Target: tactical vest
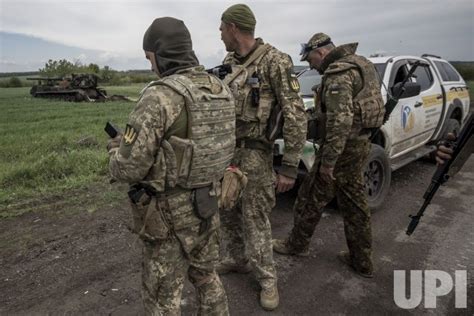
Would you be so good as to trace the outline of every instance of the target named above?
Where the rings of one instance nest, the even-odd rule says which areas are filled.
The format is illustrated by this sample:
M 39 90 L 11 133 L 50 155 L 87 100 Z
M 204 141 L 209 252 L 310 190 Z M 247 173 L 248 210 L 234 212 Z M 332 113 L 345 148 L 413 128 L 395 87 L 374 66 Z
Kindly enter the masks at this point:
M 265 131 L 272 107 L 273 98 L 271 92 L 271 88 L 268 84 L 264 84 L 258 76 L 258 68 L 262 59 L 271 48 L 270 44 L 263 44 L 256 49 L 248 58 L 246 62 L 242 65 L 232 65 L 232 72 L 224 78 L 223 82 L 229 86 L 235 99 L 235 111 L 236 119 L 245 122 L 252 122 L 259 123 L 261 132 Z
M 230 163 L 234 153 L 235 143 L 235 108 L 231 92 L 227 86 L 223 84 L 216 78 L 210 76 L 213 85 L 217 85 L 222 88 L 220 94 L 212 94 L 209 85 L 199 84 L 186 76 L 178 74 L 174 74 L 157 81 L 154 85 L 163 85 L 172 89 L 185 98 L 185 110 L 187 115 L 188 133 L 187 138 L 181 138 L 174 135 L 167 135 L 162 141 L 161 148 L 164 152 L 166 164 L 166 187 L 173 187 L 178 186 L 185 189 L 193 189 L 208 186 L 216 183 L 223 177 L 225 169 Z
M 355 66 L 359 71 L 363 80 L 363 87 L 353 98 L 353 102 L 355 114 L 354 116 L 356 120 L 360 119 L 361 128 L 377 128 L 382 126 L 385 112 L 385 107 L 380 90 L 380 80 L 372 63 L 364 57 L 356 55 L 348 55 L 336 61 L 336 63 L 346 63 L 351 65 L 348 67 L 338 67 L 334 69 L 328 68 L 325 72 L 325 74 L 331 74 L 346 70 Z

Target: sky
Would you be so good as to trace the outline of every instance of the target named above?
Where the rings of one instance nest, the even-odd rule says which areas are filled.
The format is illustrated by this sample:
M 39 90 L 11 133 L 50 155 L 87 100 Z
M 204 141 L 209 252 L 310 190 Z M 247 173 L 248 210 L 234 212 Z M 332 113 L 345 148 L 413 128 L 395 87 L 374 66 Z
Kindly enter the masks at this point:
M 220 64 L 226 53 L 220 38 L 219 26 L 222 13 L 229 6 L 239 2 L 219 0 L 200 1 L 122 0 L 0 0 L 0 72 L 37 71 L 50 59 L 66 59 L 73 62 L 78 61 L 84 64 L 95 63 L 102 67 L 106 65 L 118 70 L 139 69 L 148 69 L 149 65 L 143 56 L 142 41 L 144 32 L 156 17 L 171 16 L 183 20 L 191 32 L 195 52 L 203 65 L 210 67 Z M 474 0 L 376 0 L 275 1 L 255 0 L 240 2 L 249 5 L 257 18 L 256 35 L 291 56 L 295 64 L 303 64 L 299 60 L 300 43 L 306 42 L 314 33 L 323 32 L 328 34 L 336 45 L 352 42 L 359 42 L 359 53 L 366 56 L 376 53 L 388 55 L 420 55 L 424 53 L 431 53 L 449 60 L 474 61 Z

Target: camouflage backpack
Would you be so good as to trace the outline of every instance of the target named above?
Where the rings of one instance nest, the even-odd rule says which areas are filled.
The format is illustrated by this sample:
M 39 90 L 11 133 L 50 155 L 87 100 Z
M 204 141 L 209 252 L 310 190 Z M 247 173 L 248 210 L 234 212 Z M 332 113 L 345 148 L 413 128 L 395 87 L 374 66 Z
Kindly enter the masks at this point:
M 380 81 L 377 75 L 375 67 L 370 61 L 363 57 L 358 55 L 349 55 L 338 60 L 337 67 L 329 67 L 325 72 L 325 74 L 329 74 L 338 72 L 352 68 L 357 68 L 361 74 L 364 84 L 362 89 L 357 93 L 353 99 L 355 115 L 361 119 L 362 128 L 377 128 L 382 126 L 385 112 L 385 107 L 380 90 Z

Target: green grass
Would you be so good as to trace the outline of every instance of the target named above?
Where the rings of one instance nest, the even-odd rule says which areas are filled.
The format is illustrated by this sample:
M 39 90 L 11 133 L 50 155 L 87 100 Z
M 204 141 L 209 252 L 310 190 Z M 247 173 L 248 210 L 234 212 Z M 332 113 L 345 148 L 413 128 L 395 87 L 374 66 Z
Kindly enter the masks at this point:
M 109 120 L 120 126 L 125 124 L 129 114 L 135 103 L 129 102 L 81 103 L 56 101 L 29 97 L 29 88 L 0 88 L 0 210 L 0 217 L 9 216 L 3 212 L 11 205 L 26 200 L 41 197 L 56 196 L 64 192 L 84 187 L 97 182 L 105 182 L 107 178 L 107 167 L 108 157 L 106 151 L 107 136 L 103 130 L 105 123 Z M 121 94 L 136 98 L 143 85 L 139 84 L 125 87 L 107 87 L 108 95 Z M 78 142 L 86 137 L 91 141 L 83 143 Z

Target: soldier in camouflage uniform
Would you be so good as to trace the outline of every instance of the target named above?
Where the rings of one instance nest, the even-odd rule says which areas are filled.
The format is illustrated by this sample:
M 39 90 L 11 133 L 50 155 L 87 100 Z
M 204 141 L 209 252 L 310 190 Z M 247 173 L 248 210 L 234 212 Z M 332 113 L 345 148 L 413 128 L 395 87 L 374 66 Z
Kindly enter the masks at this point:
M 371 148 L 369 137 L 371 129 L 381 126 L 384 113 L 384 106 L 380 91 L 380 85 L 373 65 L 365 58 L 355 54 L 357 43 L 347 44 L 336 48 L 327 34 L 317 33 L 303 47 L 301 61 L 306 60 L 314 68 L 323 75 L 322 82 L 318 89 L 315 102 L 316 112 L 319 119 L 318 141 L 320 148 L 316 155 L 312 169 L 300 189 L 294 207 L 294 227 L 286 240 L 274 240 L 273 244 L 275 252 L 292 255 L 307 255 L 310 241 L 316 226 L 320 220 L 323 209 L 335 196 L 344 217 L 344 227 L 349 253 L 340 253 L 339 258 L 362 276 L 369 277 L 373 276 L 370 215 L 362 174 Z
M 247 174 L 248 183 L 242 194 L 240 201 L 234 209 L 221 212 L 222 224 L 221 231 L 223 247 L 221 264 L 218 269 L 219 273 L 234 272 L 249 272 L 253 270 L 261 287 L 260 302 L 264 309 L 273 310 L 278 306 L 279 299 L 277 287 L 277 278 L 272 254 L 271 229 L 269 218 L 270 213 L 275 204 L 275 186 L 277 192 L 285 192 L 293 187 L 297 173 L 297 168 L 305 142 L 306 122 L 303 103 L 298 94 L 299 90 L 298 82 L 293 72 L 293 65 L 290 57 L 258 38 L 254 38 L 255 18 L 248 6 L 240 4 L 229 7 L 223 14 L 220 29 L 222 39 L 228 52 L 223 63 L 233 65 L 233 71 L 223 80 L 232 88 L 236 101 L 236 131 L 237 145 L 233 165 L 238 167 Z M 275 176 L 273 169 L 273 150 L 274 141 L 279 131 L 278 125 L 272 117 L 278 117 L 278 113 L 283 117 L 284 123 L 281 129 L 285 144 L 285 151 L 280 172 Z
M 154 72 L 162 79 L 150 83 L 144 90 L 130 117 L 124 133 L 110 141 L 108 147 L 110 156 L 109 169 L 113 179 L 129 183 L 131 187 L 129 193 L 132 207 L 133 225 L 132 229 L 143 241 L 142 290 L 145 311 L 146 315 L 179 315 L 182 290 L 187 276 L 195 288 L 199 305 L 198 315 L 228 315 L 227 298 L 222 284 L 215 270 L 219 255 L 218 225 L 219 221 L 217 198 L 219 191 L 219 181 L 232 158 L 235 147 L 235 107 L 231 90 L 216 77 L 208 74 L 198 61 L 193 51 L 189 32 L 182 21 L 171 18 L 159 18 L 154 21 L 145 33 L 143 47 Z

